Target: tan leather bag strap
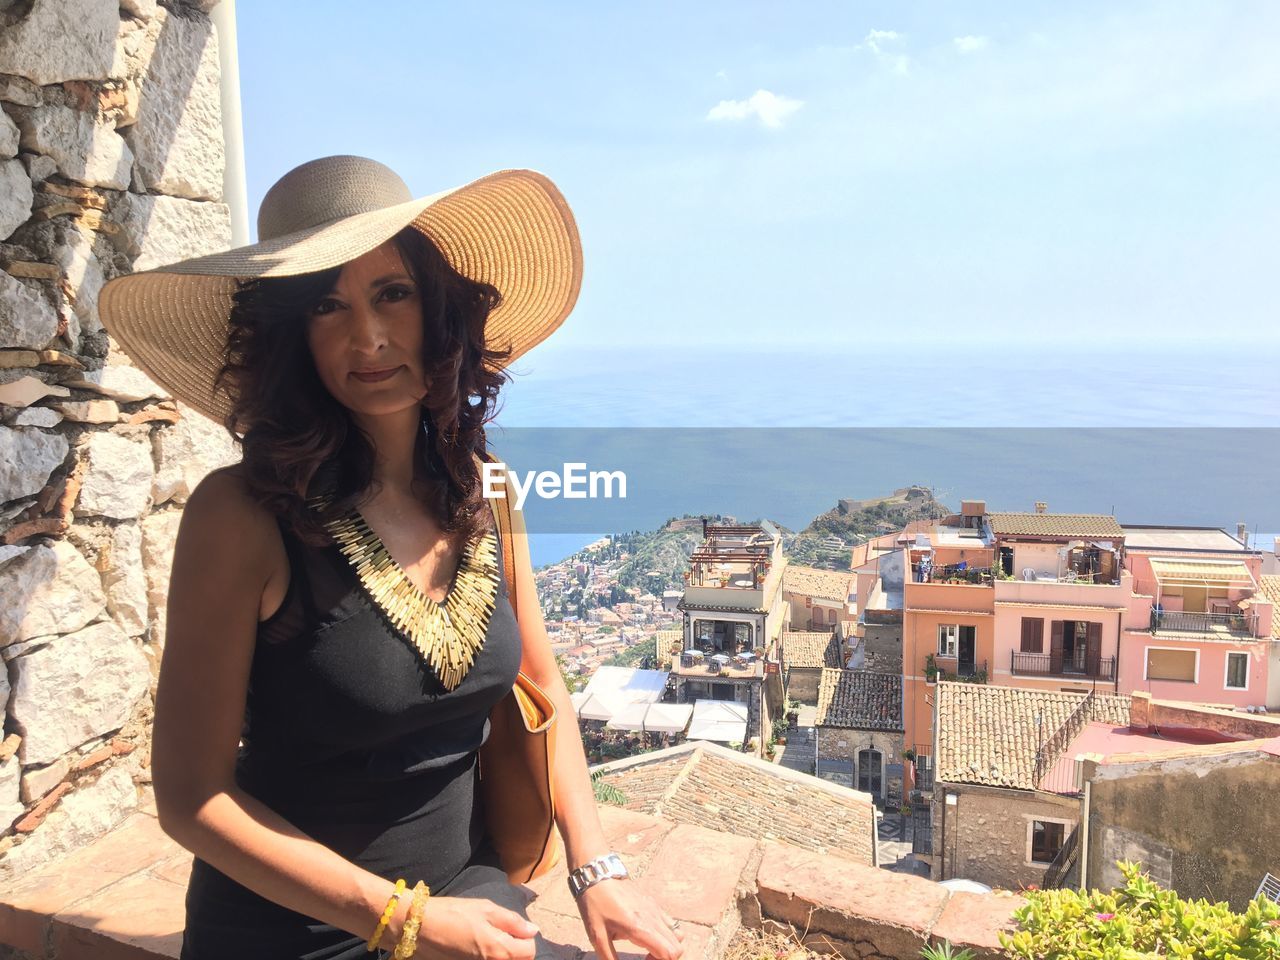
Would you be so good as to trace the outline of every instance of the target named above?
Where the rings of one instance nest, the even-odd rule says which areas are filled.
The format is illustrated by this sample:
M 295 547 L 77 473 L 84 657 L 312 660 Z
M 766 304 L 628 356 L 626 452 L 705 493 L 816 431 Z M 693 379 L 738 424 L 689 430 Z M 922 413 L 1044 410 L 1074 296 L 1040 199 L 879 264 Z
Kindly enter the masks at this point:
M 513 611 L 518 612 L 514 553 L 513 536 L 514 525 L 510 498 L 505 497 L 489 501 L 493 512 L 502 551 L 504 572 L 507 584 L 509 598 Z M 486 452 L 480 459 L 490 462 L 499 462 L 491 455 Z

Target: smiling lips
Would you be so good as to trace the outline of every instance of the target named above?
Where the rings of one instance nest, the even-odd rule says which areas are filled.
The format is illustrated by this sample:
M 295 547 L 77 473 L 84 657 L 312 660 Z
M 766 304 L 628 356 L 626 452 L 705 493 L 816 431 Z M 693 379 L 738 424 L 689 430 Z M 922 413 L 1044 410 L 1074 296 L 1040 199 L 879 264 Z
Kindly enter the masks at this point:
M 397 367 L 374 370 L 351 371 L 350 376 L 362 382 L 371 383 L 380 382 L 388 379 L 398 372 L 401 367 Z

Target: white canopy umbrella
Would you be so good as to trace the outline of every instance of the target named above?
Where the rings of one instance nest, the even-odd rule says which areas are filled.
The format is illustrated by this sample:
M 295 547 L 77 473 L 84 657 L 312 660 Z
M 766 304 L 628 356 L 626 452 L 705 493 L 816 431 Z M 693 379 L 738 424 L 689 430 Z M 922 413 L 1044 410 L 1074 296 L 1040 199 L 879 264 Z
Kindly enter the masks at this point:
M 620 730 L 645 731 L 645 717 L 652 704 L 644 702 L 626 704 L 616 711 L 613 716 L 606 725 L 608 729 Z
M 693 704 L 677 704 L 655 703 L 649 706 L 648 712 L 645 717 L 645 732 L 657 733 L 676 734 L 683 732 L 689 724 L 693 709 Z
M 592 676 L 583 691 L 584 698 L 576 707 L 580 719 L 608 721 L 628 705 L 636 703 L 647 704 L 659 700 L 665 689 L 668 675 L 667 671 L 647 670 L 614 666 L 600 666 Z
M 695 702 L 688 734 L 688 739 L 699 739 L 720 742 L 745 742 L 748 713 L 747 705 L 726 701 L 700 699 Z

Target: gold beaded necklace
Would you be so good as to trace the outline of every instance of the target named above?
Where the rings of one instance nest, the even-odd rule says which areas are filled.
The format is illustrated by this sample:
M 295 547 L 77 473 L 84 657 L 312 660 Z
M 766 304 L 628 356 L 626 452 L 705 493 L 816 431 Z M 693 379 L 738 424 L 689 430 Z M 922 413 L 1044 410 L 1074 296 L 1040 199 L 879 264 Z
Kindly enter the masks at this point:
M 489 621 L 494 610 L 499 580 L 496 537 L 491 531 L 466 543 L 457 573 L 442 603 L 438 603 L 420 590 L 389 553 L 385 545 L 356 510 L 323 519 L 324 526 L 354 570 L 370 599 L 380 608 L 393 626 L 407 639 L 448 690 L 453 690 L 462 682 L 484 644 Z M 328 513 L 326 500 L 312 501 L 323 517 Z

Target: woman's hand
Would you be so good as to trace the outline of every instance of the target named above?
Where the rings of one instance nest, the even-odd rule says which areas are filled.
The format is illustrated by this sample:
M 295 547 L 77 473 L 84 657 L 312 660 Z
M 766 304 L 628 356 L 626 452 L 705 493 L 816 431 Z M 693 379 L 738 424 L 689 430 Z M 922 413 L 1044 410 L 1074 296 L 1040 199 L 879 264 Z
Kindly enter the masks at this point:
M 535 957 L 537 927 L 517 913 L 487 900 L 476 898 L 432 896 L 428 898 L 423 911 L 414 958 L 446 958 L 450 960 L 531 960 Z M 394 949 L 395 943 L 385 936 L 380 945 L 385 949 Z
M 684 931 L 673 927 L 673 919 L 630 879 L 610 879 L 591 886 L 578 897 L 577 904 L 589 937 L 600 960 L 618 960 L 611 941 L 621 938 L 644 948 L 654 960 L 680 960 L 683 950 Z

